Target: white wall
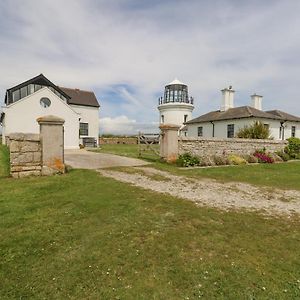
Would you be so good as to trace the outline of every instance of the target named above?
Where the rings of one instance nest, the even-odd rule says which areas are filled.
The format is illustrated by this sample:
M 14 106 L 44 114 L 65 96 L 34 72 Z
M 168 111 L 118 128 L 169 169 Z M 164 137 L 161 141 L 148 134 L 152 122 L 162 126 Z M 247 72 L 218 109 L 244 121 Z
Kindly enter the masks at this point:
M 84 123 L 88 123 L 88 137 L 94 137 L 96 140 L 98 146 L 99 138 L 99 108 L 95 107 L 82 106 L 76 105 L 70 105 L 80 116 L 80 122 Z M 86 136 L 80 136 L 82 137 L 80 138 L 84 137 Z M 82 138 L 80 142 L 82 143 Z
M 219 138 L 227 138 L 227 125 L 234 124 L 235 135 L 242 127 L 246 126 L 251 126 L 255 120 L 260 121 L 264 124 L 269 124 L 271 135 L 275 140 L 279 140 L 280 122 L 279 120 L 264 119 L 252 118 L 245 119 L 239 119 L 220 121 L 215 121 L 214 124 L 215 124 L 214 137 Z M 188 137 L 198 137 L 198 127 L 203 126 L 203 138 L 212 138 L 213 126 L 210 122 L 205 122 L 207 123 L 188 124 L 187 129 L 188 127 Z M 286 139 L 291 137 L 291 126 L 296 126 L 296 137 L 300 137 L 300 123 L 294 122 L 288 122 L 285 124 L 284 137 Z
M 184 121 L 184 115 L 187 115 L 187 121 L 191 120 L 192 118 L 192 112 L 194 108 L 194 106 L 190 104 L 184 103 L 176 103 L 171 102 L 173 103 L 168 103 L 160 105 L 158 107 L 160 113 L 159 116 L 159 122 L 161 125 L 162 121 L 162 114 L 164 117 L 164 124 L 173 124 L 177 125 L 182 126 Z
M 5 115 L 5 120 L 3 129 L 6 136 L 13 132 L 30 133 L 39 133 L 39 126 L 36 119 L 42 116 L 49 115 L 53 115 L 65 119 L 64 130 L 65 135 L 64 144 L 65 148 L 79 148 L 79 119 L 80 115 L 75 112 L 70 106 L 46 87 L 8 106 L 2 108 Z M 43 108 L 40 104 L 40 100 L 42 97 L 50 98 L 51 104 L 48 108 Z

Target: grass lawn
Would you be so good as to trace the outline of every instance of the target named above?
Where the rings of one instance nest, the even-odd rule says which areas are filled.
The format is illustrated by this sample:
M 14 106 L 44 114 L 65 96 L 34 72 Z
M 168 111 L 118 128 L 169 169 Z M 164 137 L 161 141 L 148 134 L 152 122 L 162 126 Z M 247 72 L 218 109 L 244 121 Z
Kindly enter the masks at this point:
M 300 299 L 300 219 L 265 218 L 255 213 L 222 212 L 214 209 L 196 207 L 193 203 L 139 189 L 101 176 L 95 172 L 86 170 L 74 170 L 63 176 L 18 179 L 0 178 L 0 299 L 197 299 L 201 298 L 208 299 Z
M 220 181 L 237 181 L 266 186 L 288 189 L 295 189 L 300 190 L 300 161 L 294 162 L 275 164 L 263 164 L 255 165 L 220 167 L 209 168 L 181 169 L 173 165 L 170 165 L 160 162 L 158 156 L 153 155 L 153 166 L 162 170 L 165 170 L 178 175 L 183 175 L 197 178 L 206 177 L 216 179 Z M 110 153 L 133 157 L 138 157 L 138 145 L 118 145 L 103 145 L 99 152 Z
M 3 177 L 5 177 L 9 175 L 9 151 L 7 147 L 2 145 L 0 145 L 0 178 Z

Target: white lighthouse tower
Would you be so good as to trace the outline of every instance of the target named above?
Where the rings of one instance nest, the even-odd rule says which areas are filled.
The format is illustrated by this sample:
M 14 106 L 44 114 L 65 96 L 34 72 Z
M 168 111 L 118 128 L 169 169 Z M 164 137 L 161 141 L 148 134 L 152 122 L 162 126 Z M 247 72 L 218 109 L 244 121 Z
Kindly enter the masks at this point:
M 194 101 L 193 97 L 189 97 L 188 92 L 188 86 L 176 79 L 165 86 L 164 96 L 159 98 L 158 107 L 160 115 L 159 124 L 174 124 L 183 127 L 183 123 L 187 122 L 187 121 L 191 120 L 194 107 L 193 103 Z

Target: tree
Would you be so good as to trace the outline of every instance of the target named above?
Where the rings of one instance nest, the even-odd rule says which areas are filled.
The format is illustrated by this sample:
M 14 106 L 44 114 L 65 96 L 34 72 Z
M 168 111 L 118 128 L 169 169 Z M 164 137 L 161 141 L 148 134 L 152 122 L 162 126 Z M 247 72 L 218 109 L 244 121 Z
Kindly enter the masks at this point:
M 264 124 L 259 121 L 255 121 L 251 126 L 246 126 L 238 131 L 237 136 L 238 138 L 255 139 L 271 139 L 269 127 L 264 125 Z

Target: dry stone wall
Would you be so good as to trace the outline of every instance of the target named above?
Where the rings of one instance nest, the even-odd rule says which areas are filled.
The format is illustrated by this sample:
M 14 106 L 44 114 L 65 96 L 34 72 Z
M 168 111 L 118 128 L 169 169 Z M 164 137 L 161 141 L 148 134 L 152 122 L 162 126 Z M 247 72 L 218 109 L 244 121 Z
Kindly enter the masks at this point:
M 32 134 L 14 133 L 9 136 L 10 161 L 11 167 L 11 175 L 15 178 L 19 178 L 29 176 L 40 176 L 42 168 L 42 151 L 40 138 L 39 134 Z
M 285 141 L 266 140 L 252 139 L 241 139 L 237 138 L 227 139 L 206 139 L 180 138 L 178 144 L 179 154 L 187 153 L 187 152 L 200 157 L 206 157 L 227 155 L 229 154 L 244 155 L 253 154 L 254 150 L 259 150 L 265 148 L 267 151 L 272 152 L 283 150 L 288 143 Z

